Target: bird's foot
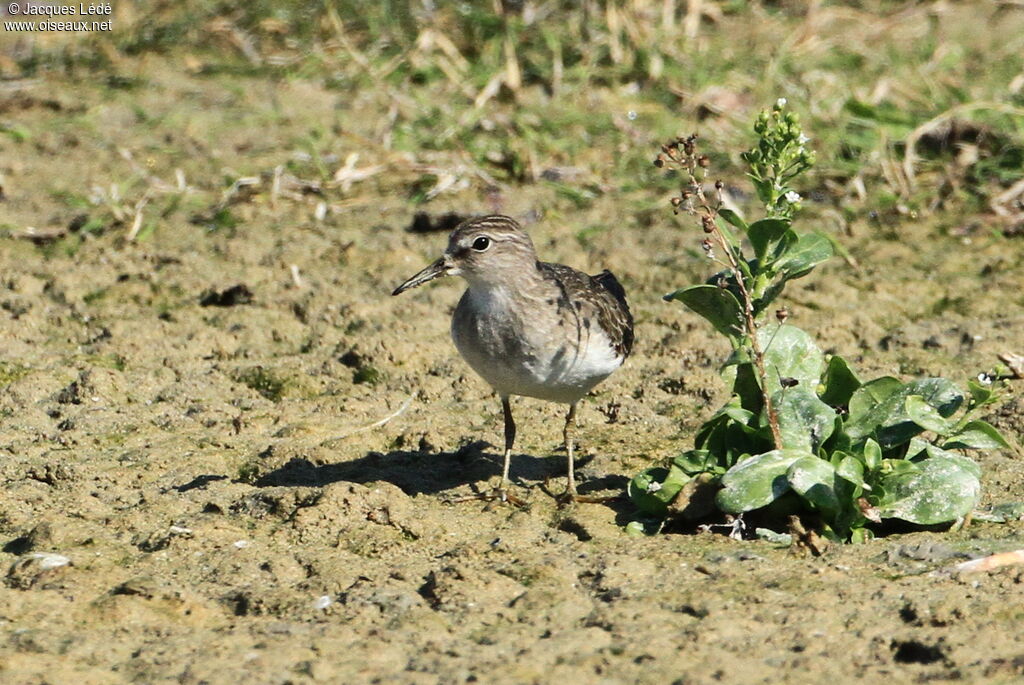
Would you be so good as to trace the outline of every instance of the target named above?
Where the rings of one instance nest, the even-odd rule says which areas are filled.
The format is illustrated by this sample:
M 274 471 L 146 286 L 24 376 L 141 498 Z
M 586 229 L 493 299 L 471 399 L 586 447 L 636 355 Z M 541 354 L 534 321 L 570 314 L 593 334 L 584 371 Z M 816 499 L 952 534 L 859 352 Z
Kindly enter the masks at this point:
M 596 503 L 601 504 L 616 501 L 623 497 L 620 495 L 598 496 L 588 495 L 580 495 L 574 487 L 569 487 L 563 492 L 559 494 L 554 493 L 550 487 L 547 477 L 540 486 L 541 490 L 546 494 L 554 499 L 561 508 L 576 503 Z

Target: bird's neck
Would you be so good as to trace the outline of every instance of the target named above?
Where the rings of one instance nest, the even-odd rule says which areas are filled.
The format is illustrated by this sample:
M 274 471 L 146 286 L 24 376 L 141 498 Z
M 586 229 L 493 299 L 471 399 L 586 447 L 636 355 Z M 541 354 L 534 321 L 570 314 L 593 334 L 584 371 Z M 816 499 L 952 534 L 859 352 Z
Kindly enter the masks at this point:
M 491 309 L 504 307 L 522 301 L 535 299 L 546 294 L 547 284 L 540 271 L 535 265 L 530 264 L 514 269 L 493 270 L 483 275 L 462 274 L 468 285 L 468 295 L 479 307 Z

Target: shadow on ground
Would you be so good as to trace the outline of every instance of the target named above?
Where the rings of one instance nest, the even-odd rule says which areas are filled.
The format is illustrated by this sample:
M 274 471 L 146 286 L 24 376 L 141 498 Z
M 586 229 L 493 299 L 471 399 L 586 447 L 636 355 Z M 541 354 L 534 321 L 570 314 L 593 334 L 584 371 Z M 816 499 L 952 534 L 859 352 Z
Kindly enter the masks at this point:
M 371 452 L 360 458 L 342 463 L 317 465 L 305 459 L 296 458 L 259 478 L 255 483 L 258 487 L 293 486 L 322 486 L 341 481 L 360 483 L 384 481 L 394 484 L 409 495 L 434 494 L 496 478 L 501 472 L 501 455 L 484 452 L 492 446 L 482 440 L 467 445 L 454 452 L 393 451 L 388 453 Z M 558 493 L 564 488 L 564 484 L 553 482 L 566 476 L 566 461 L 564 457 L 536 457 L 519 454 L 512 456 L 510 472 L 513 483 L 552 480 L 551 488 Z M 616 489 L 622 490 L 627 482 L 624 476 L 607 475 L 580 483 L 580 494 Z M 586 466 L 593 458 L 588 456 L 576 460 L 577 469 Z

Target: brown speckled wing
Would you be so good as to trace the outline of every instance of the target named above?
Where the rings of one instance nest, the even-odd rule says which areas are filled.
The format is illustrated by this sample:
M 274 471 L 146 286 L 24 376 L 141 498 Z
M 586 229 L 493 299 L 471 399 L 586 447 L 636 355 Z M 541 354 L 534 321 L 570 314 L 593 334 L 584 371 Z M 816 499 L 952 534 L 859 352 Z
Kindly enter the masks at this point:
M 626 357 L 630 354 L 634 341 L 633 320 L 622 286 L 611 272 L 606 270 L 596 276 L 591 276 L 565 265 L 539 262 L 538 267 L 545 279 L 553 281 L 558 287 L 561 293 L 558 303 L 560 309 L 574 308 L 584 325 L 588 325 L 591 317 L 596 318 L 597 325 L 608 335 L 617 354 Z

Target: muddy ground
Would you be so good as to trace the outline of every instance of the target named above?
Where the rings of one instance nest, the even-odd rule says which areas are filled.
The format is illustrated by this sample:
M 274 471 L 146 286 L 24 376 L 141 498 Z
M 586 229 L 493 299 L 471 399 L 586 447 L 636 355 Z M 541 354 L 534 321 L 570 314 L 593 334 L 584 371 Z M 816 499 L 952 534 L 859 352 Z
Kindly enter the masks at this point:
M 909 532 L 811 557 L 761 541 L 737 541 L 711 533 L 634 538 L 622 532 L 629 504 L 557 506 L 544 489 L 561 490 L 566 458 L 559 451 L 562 408 L 526 399 L 514 404 L 521 431 L 511 471 L 530 508 L 447 501 L 489 486 L 500 470 L 500 404 L 457 355 L 448 337 L 448 318 L 463 286 L 452 279 L 392 299 L 390 290 L 441 252 L 445 234 L 408 232 L 416 207 L 383 176 L 355 186 L 346 203 L 317 210 L 317 196 L 273 191 L 273 168 L 295 161 L 299 131 L 341 117 L 373 129 L 380 103 L 287 81 L 262 91 L 141 62 L 135 68 L 144 89 L 108 89 L 43 78 L 5 95 L 4 115 L 30 136 L 0 138 L 6 233 L 0 245 L 0 674 L 3 683 L 605 682 L 1020 682 L 1024 677 L 1024 566 L 965 576 L 943 572 L 965 558 L 1023 547 L 1024 523 L 975 524 L 960 532 Z M 611 268 L 624 282 L 638 323 L 635 356 L 580 406 L 583 491 L 613 494 L 639 469 L 691 446 L 695 427 L 724 400 L 716 368 L 728 350 L 701 320 L 659 296 L 706 273 L 695 231 L 665 212 L 662 196 L 625 204 L 613 189 L 582 205 L 540 183 L 436 198 L 427 211 L 504 212 L 523 220 L 544 258 L 591 270 Z M 793 320 L 866 375 L 947 375 L 962 384 L 1024 340 L 1021 243 L 984 224 L 962 232 L 943 216 L 854 218 L 847 226 L 813 205 L 809 214 L 845 244 L 854 261 L 834 260 L 786 293 Z M 984 505 L 1021 499 L 1024 471 L 1015 453 L 982 454 Z M 1014 397 L 989 419 L 1016 441 L 1024 424 L 1024 403 Z M 270 174 L 232 196 L 218 218 L 218 203 L 232 179 Z M 133 242 L 133 211 L 148 187 L 154 189 Z M 323 144 L 345 158 L 359 140 L 342 136 Z M 183 205 L 166 209 L 177 191 Z

